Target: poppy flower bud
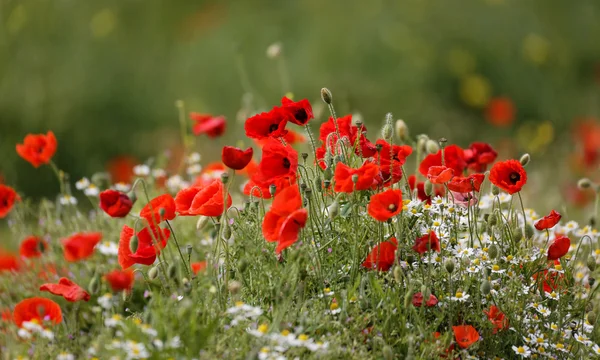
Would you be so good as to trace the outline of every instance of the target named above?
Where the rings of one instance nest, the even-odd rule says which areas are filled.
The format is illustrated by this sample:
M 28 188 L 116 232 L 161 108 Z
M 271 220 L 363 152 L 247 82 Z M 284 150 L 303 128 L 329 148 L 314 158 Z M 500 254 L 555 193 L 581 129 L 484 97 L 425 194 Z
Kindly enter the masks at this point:
M 530 155 L 527 153 L 526 153 L 521 156 L 520 161 L 521 165 L 524 167 L 530 162 Z
M 249 264 L 247 260 L 245 259 L 243 259 L 239 261 L 238 265 L 238 269 L 241 273 L 245 272 L 248 267 Z
M 275 184 L 271 184 L 269 187 L 269 192 L 272 197 L 274 197 L 276 192 L 277 188 Z
M 187 245 L 186 248 L 186 253 L 189 255 L 187 256 L 191 256 L 193 249 L 192 245 Z
M 404 121 L 400 119 L 398 119 L 395 124 L 395 130 L 396 134 L 400 140 L 404 141 L 408 139 L 409 135 L 408 127 Z
M 488 295 L 491 291 L 491 284 L 489 281 L 485 280 L 481 283 L 480 290 L 481 291 L 483 295 Z
M 210 217 L 204 216 L 200 216 L 198 219 L 196 226 L 197 230 L 202 230 L 208 222 L 209 218 Z
M 221 181 L 223 184 L 227 184 L 229 179 L 229 174 L 225 172 L 226 173 L 221 174 Z
M 148 272 L 148 278 L 151 280 L 153 280 L 157 278 L 158 276 L 158 267 L 154 266 L 156 267 L 152 267 Z
M 324 178 L 327 182 L 327 180 L 331 180 L 333 177 L 333 172 L 329 166 L 324 172 Z
M 517 242 L 521 241 L 523 237 L 523 233 L 521 229 L 518 227 L 516 227 L 512 229 L 512 236 L 515 241 L 516 242 Z
M 498 223 L 498 215 L 495 211 L 494 213 L 490 214 L 487 220 L 488 220 L 489 227 L 494 226 Z
M 500 192 L 499 188 L 497 186 L 493 185 L 492 185 L 491 189 L 492 193 L 494 196 L 498 196 Z
M 586 178 L 583 178 L 578 181 L 577 185 L 579 189 L 587 189 L 592 187 L 593 185 L 592 181 L 590 179 Z
M 412 293 L 412 288 L 409 288 L 405 295 L 404 302 L 404 308 L 408 308 L 412 303 L 413 294 Z
M 428 135 L 420 134 L 417 138 L 417 150 L 421 152 L 426 152 L 427 150 L 427 145 L 426 147 L 427 141 L 430 139 L 426 136 Z
M 332 103 L 332 94 L 330 90 L 326 88 L 322 88 L 321 91 L 321 97 L 324 102 L 329 105 Z
M 137 236 L 135 235 L 134 234 L 131 238 L 129 245 L 130 249 L 132 253 L 136 253 L 138 248 L 139 241 Z
M 134 189 L 127 193 L 127 195 L 134 205 L 137 200 L 137 195 Z
M 224 223 L 223 226 L 223 234 L 222 232 L 223 239 L 227 241 L 228 240 L 231 238 L 232 232 L 230 226 L 226 223 Z
M 339 203 L 336 201 L 335 201 L 326 209 L 328 209 L 328 213 L 329 219 L 333 220 L 339 213 Z
M 428 180 L 426 180 L 424 184 L 424 188 L 425 194 L 429 197 L 431 197 L 433 193 L 433 184 Z
M 318 176 L 312 181 L 314 181 L 314 185 L 316 189 L 320 192 L 322 192 L 322 181 L 320 177 Z
M 455 269 L 455 264 L 453 260 L 452 259 L 448 259 L 444 262 L 444 266 L 447 272 L 451 274 Z
M 426 141 L 425 146 L 426 152 L 430 154 L 434 154 L 438 152 L 440 149 L 438 143 L 430 139 Z
M 96 294 L 98 293 L 100 289 L 100 285 L 99 276 L 94 276 L 90 282 L 89 286 L 88 286 L 90 294 Z
M 397 283 L 401 283 L 401 276 L 402 270 L 400 266 L 395 266 L 393 271 L 393 275 L 395 280 Z
M 171 264 L 168 268 L 167 270 L 167 274 L 169 278 L 174 279 L 176 278 L 177 272 L 177 268 L 175 264 Z
M 383 127 L 382 130 L 382 137 L 387 141 L 391 141 L 391 140 L 393 136 L 393 129 L 391 125 L 386 123 Z
M 302 154 L 301 152 L 301 157 L 302 157 L 304 162 L 306 162 L 306 161 L 308 157 L 308 153 L 304 152 Z
M 597 315 L 594 311 L 590 311 L 587 315 L 587 318 L 588 322 L 592 325 L 594 325 L 597 319 Z
M 587 267 L 592 271 L 594 271 L 596 267 L 596 261 L 594 257 L 593 256 L 589 256 L 586 263 Z
M 385 346 L 384 346 L 382 351 L 384 360 L 393 360 L 394 358 L 394 353 L 392 348 L 388 345 L 387 345 Z
M 534 236 L 534 230 L 532 226 L 528 224 L 525 227 L 525 235 L 528 240 Z
M 491 260 L 492 259 L 496 259 L 498 255 L 499 250 L 496 244 L 492 244 L 488 249 L 488 254 Z

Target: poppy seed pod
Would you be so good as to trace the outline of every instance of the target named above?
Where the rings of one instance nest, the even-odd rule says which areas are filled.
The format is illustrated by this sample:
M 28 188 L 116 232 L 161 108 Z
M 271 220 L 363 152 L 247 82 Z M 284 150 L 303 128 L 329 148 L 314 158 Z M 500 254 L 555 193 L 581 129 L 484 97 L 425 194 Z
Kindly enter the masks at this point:
M 594 271 L 596 267 L 596 261 L 594 257 L 593 256 L 589 256 L 587 259 L 586 264 L 588 268 L 592 271 Z
M 498 255 L 499 249 L 498 251 L 498 247 L 496 244 L 492 244 L 488 249 L 488 254 L 491 260 L 492 259 L 496 259 Z
M 272 197 L 274 197 L 276 192 L 277 188 L 275 184 L 271 184 L 269 187 L 269 192 Z
M 494 196 L 498 196 L 500 192 L 499 188 L 497 186 L 493 185 L 492 185 L 491 189 L 492 193 Z
M 431 197 L 433 193 L 433 184 L 428 180 L 426 180 L 424 184 L 424 186 L 425 194 L 429 197 Z
M 480 288 L 480 292 L 481 290 L 482 294 L 487 295 L 491 292 L 491 284 L 489 281 L 485 280 L 484 280 L 481 285 Z
M 594 311 L 590 311 L 587 315 L 587 318 L 588 322 L 592 325 L 594 325 L 597 319 L 597 315 Z
M 229 174 L 225 172 L 226 173 L 221 174 L 221 181 L 223 184 L 227 184 L 229 180 Z
M 522 155 L 519 161 L 524 168 L 530 161 L 530 155 L 527 153 L 526 153 Z
M 303 159 L 305 163 L 308 157 L 308 153 L 304 152 L 300 154 Z
M 187 245 L 186 248 L 186 253 L 189 255 L 187 256 L 191 256 L 193 249 L 192 245 Z
M 430 139 L 425 142 L 425 146 L 426 152 L 430 154 L 434 154 L 438 152 L 440 149 L 438 143 Z
M 322 88 L 321 91 L 321 97 L 324 102 L 329 105 L 332 103 L 332 94 L 330 90 L 326 88 Z
M 525 235 L 528 240 L 534 236 L 534 230 L 532 226 L 528 224 L 525 227 Z
M 358 182 L 359 176 L 358 174 L 353 174 L 351 178 L 353 183 L 356 184 Z
M 202 230 L 208 222 L 209 218 L 210 217 L 204 216 L 200 216 L 198 219 L 196 226 L 197 230 Z
M 138 237 L 135 235 L 133 235 L 130 240 L 129 246 L 132 253 L 136 253 L 137 249 L 138 249 L 139 241 Z

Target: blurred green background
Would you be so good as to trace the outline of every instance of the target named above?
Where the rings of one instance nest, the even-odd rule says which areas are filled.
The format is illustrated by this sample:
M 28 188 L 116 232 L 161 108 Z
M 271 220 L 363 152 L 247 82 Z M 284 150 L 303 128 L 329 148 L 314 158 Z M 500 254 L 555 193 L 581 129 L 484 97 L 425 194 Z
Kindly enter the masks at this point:
M 378 130 L 387 111 L 407 121 L 412 134 L 424 132 L 435 138 L 443 136 L 464 147 L 474 140 L 487 141 L 513 155 L 528 151 L 555 162 L 557 149 L 576 151 L 570 134 L 576 119 L 597 116 L 600 109 L 600 2 L 596 0 L 468 0 L 452 1 L 416 0 L 394 1 L 379 0 L 235 1 L 128 0 L 100 1 L 53 0 L 2 1 L 0 36 L 0 173 L 21 192 L 33 197 L 57 193 L 50 168 L 34 169 L 16 155 L 14 146 L 28 133 L 54 131 L 60 144 L 55 161 L 76 179 L 104 169 L 108 161 L 124 154 L 142 160 L 176 144 L 179 133 L 175 100 L 185 100 L 186 110 L 226 115 L 230 124 L 225 139 L 205 143 L 199 150 L 208 158 L 218 154 L 221 145 L 242 137 L 244 114 L 277 104 L 282 95 L 290 91 L 298 98 L 308 98 L 317 107 L 320 87 L 331 88 L 338 113 L 360 112 L 368 125 Z M 484 117 L 491 98 L 503 96 L 511 100 L 516 110 L 515 122 L 505 127 L 493 127 Z M 267 57 L 266 49 L 275 42 L 280 42 L 283 50 L 278 60 Z

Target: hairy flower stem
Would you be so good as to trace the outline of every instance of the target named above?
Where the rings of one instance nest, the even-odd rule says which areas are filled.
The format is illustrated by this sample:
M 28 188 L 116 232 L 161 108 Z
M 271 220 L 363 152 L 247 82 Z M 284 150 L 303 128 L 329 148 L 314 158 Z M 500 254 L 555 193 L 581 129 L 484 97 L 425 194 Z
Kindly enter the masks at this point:
M 191 278 L 191 271 L 190 273 L 191 266 L 189 263 L 187 264 L 184 256 L 182 252 L 174 231 L 169 221 L 167 220 L 165 221 L 170 230 L 177 247 L 178 252 L 180 256 L 185 269 L 186 269 L 187 276 Z
M 49 163 L 49 164 L 58 180 L 60 188 L 60 192 L 61 194 L 65 194 L 65 188 L 64 179 L 65 175 L 57 166 L 51 159 Z

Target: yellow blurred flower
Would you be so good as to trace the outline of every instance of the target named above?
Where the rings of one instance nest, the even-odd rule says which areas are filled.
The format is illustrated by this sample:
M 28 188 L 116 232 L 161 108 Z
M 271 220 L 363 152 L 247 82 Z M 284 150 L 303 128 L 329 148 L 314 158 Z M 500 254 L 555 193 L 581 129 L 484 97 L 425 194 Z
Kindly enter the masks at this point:
M 549 41 L 545 38 L 537 34 L 531 33 L 524 38 L 523 43 L 523 47 L 522 49 L 524 58 L 531 62 L 535 64 L 540 65 L 546 62 L 548 58 L 550 49 L 550 45 Z
M 92 34 L 95 38 L 101 38 L 105 37 L 111 33 L 115 28 L 117 23 L 117 19 L 115 14 L 112 10 L 108 9 L 103 9 L 95 14 L 92 18 L 90 23 L 90 27 Z
M 482 108 L 486 106 L 489 101 L 491 93 L 491 85 L 487 79 L 480 75 L 472 74 L 462 78 L 460 85 L 460 97 L 467 105 L 478 108 Z

